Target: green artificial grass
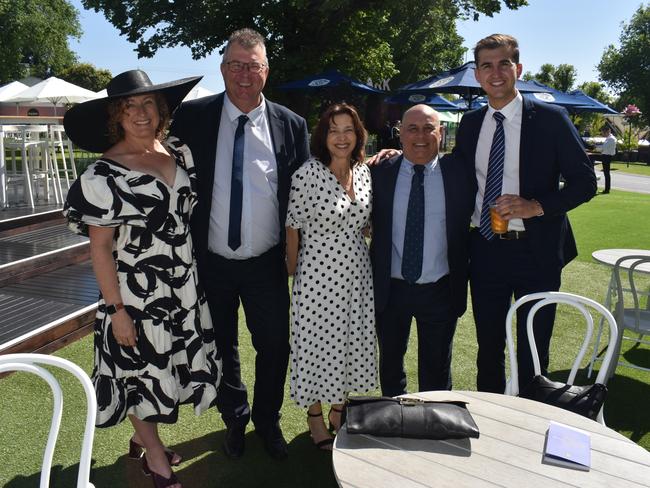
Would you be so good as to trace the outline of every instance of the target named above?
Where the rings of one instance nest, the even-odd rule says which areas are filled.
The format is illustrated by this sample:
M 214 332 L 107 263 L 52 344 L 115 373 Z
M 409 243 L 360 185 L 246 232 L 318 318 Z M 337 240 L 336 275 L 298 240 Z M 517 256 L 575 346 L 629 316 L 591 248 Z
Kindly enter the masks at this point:
M 280 463 L 269 458 L 250 426 L 246 438 L 246 452 L 243 458 L 235 461 L 227 459 L 220 449 L 224 436 L 224 425 L 214 408 L 197 418 L 189 406 L 182 407 L 178 424 L 160 426 L 161 434 L 165 442 L 184 456 L 185 462 L 175 470 L 186 487 L 288 487 L 333 488 L 337 486 L 332 470 L 331 455 L 313 447 L 307 428 L 305 411 L 295 406 L 289 398 L 287 385 L 281 423 L 289 448 L 290 458 Z M 650 224 L 650 196 L 615 191 L 606 198 L 598 197 L 570 213 L 581 256 L 564 269 L 562 290 L 586 296 L 602 303 L 611 269 L 592 261 L 590 251 L 602 248 L 649 248 Z M 42 454 L 48 432 L 52 402 L 48 388 L 41 380 L 23 372 L 1 379 L 0 412 L 0 457 L 3 461 L 0 471 L 0 487 L 25 488 L 38 486 Z M 608 383 L 609 393 L 605 411 L 606 424 L 649 450 L 650 446 L 650 373 L 619 366 L 615 377 Z M 96 487 L 139 487 L 152 483 L 141 474 L 138 463 L 127 458 L 126 454 L 131 427 L 128 421 L 112 428 L 95 430 L 91 478 Z M 62 384 L 65 404 L 62 427 L 55 455 L 51 487 L 75 486 L 85 410 L 82 388 L 69 374 L 53 371 Z M 565 379 L 583 336 L 582 316 L 560 306 L 551 349 L 552 378 Z M 475 390 L 476 341 L 471 308 L 459 321 L 454 341 L 453 380 L 455 389 Z M 90 373 L 92 365 L 92 339 L 89 335 L 56 353 L 78 364 Z M 241 313 L 240 346 L 243 379 L 252 392 L 254 353 Z M 417 391 L 417 337 L 413 326 L 406 362 L 409 391 Z M 626 343 L 623 354 L 628 360 L 650 367 L 650 347 L 637 348 Z M 587 381 L 583 370 L 577 382 Z M 581 366 L 587 366 L 588 357 Z M 650 286 L 650 278 L 644 286 Z
M 611 164 L 611 171 L 617 171 L 621 173 L 626 173 L 645 176 L 650 176 L 650 165 L 642 162 L 632 162 L 628 163 L 623 161 L 613 161 Z M 597 163 L 596 168 L 602 170 L 602 165 Z
M 650 249 L 650 195 L 616 190 L 612 190 L 610 194 L 604 195 L 598 194 L 593 199 L 571 211 L 569 216 L 578 247 L 578 261 L 593 262 L 591 255 L 593 251 L 600 249 L 618 248 L 641 249 Z

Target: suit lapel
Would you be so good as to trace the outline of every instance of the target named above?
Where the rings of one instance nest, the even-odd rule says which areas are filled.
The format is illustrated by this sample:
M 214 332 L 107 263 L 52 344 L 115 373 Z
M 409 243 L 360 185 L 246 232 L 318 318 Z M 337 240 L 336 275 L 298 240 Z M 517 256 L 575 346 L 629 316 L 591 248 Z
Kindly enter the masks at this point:
M 214 176 L 216 160 L 216 152 L 220 122 L 224 99 L 224 94 L 222 93 L 206 104 L 204 108 L 206 112 L 201 121 L 203 127 L 199 132 L 201 140 L 208 141 L 204 144 L 198 144 L 202 152 L 200 160 L 203 162 L 202 169 L 202 174 L 199 180 L 203 189 L 205 195 L 209 195 L 210 203 L 214 182 Z
M 388 202 L 386 202 L 387 214 L 385 217 L 388 224 L 386 227 L 389 233 L 388 239 L 392 239 L 393 213 L 393 205 L 397 180 L 399 173 L 399 171 L 403 161 L 403 155 L 398 157 L 394 164 L 387 170 L 385 183 L 386 183 L 385 193 L 388 198 Z
M 288 178 L 288 156 L 287 149 L 285 145 L 285 126 L 284 121 L 279 115 L 275 108 L 275 104 L 266 100 L 268 119 L 270 129 L 270 133 L 277 165 L 278 177 L 278 193 L 284 186 L 281 182 Z
M 533 149 L 532 138 L 533 138 L 536 124 L 536 114 L 533 102 L 524 97 L 523 102 L 519 158 L 519 173 L 520 195 L 524 197 L 529 194 L 528 189 L 528 183 L 530 182 L 529 175 L 535 173 L 531 165 L 535 159 L 532 153 Z

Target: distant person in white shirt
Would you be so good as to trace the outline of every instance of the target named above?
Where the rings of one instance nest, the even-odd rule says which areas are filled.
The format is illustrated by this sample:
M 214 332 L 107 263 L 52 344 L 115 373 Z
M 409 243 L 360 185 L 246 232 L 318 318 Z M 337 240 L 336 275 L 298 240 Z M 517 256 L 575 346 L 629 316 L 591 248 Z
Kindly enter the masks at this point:
M 612 134 L 609 126 L 605 125 L 601 130 L 601 133 L 605 140 L 602 146 L 600 159 L 605 180 L 605 185 L 602 194 L 607 194 L 610 192 L 611 180 L 610 168 L 612 159 L 616 152 L 616 146 L 617 142 L 615 137 Z

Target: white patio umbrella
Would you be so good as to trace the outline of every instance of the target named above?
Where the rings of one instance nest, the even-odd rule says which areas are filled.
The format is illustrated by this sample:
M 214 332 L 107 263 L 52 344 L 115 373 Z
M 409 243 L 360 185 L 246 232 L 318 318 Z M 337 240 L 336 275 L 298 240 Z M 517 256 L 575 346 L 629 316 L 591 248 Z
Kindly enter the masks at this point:
M 18 81 L 14 81 L 0 87 L 0 102 L 4 102 L 10 98 L 29 88 L 28 86 Z M 19 112 L 18 103 L 16 103 L 16 116 Z
M 28 86 L 18 81 L 14 81 L 0 87 L 0 102 L 3 102 L 10 98 L 15 96 L 28 88 Z
M 200 98 L 206 97 L 214 94 L 214 92 L 203 87 L 199 86 L 195 86 L 188 94 L 183 100 L 184 101 L 194 100 Z
M 97 98 L 99 96 L 94 92 L 55 77 L 51 77 L 21 92 L 7 100 L 8 102 L 29 103 L 36 103 L 48 102 L 54 105 L 55 116 L 57 105 L 62 104 L 78 103 Z

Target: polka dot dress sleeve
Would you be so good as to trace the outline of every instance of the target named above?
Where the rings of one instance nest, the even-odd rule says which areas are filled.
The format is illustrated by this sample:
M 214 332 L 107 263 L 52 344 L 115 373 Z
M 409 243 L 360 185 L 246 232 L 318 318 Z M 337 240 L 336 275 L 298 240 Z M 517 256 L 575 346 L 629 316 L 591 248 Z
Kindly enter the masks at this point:
M 313 217 L 317 195 L 317 181 L 318 167 L 321 163 L 314 160 L 310 160 L 299 168 L 292 177 L 287 216 L 286 221 L 286 226 L 295 229 L 302 229 Z

